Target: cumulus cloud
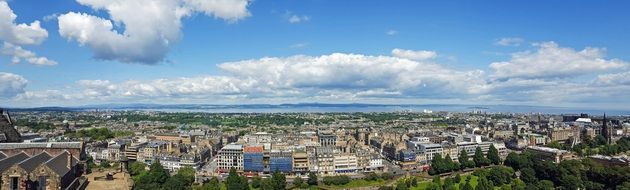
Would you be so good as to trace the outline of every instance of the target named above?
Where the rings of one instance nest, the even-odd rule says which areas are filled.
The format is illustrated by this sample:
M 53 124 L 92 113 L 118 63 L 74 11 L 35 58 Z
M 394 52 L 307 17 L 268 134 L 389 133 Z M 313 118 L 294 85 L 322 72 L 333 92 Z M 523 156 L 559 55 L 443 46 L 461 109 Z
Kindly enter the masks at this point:
M 580 76 L 581 75 L 625 68 L 628 66 L 628 63 L 617 59 L 605 59 L 605 49 L 588 47 L 580 51 L 569 48 L 561 47 L 553 41 L 535 44 L 538 50 L 534 52 L 520 52 L 512 54 L 511 60 L 507 61 L 491 63 L 489 67 L 494 71 L 493 76 L 498 79 L 515 78 L 560 78 Z
M 24 49 L 19 45 L 40 45 L 48 36 L 47 31 L 40 26 L 40 22 L 36 20 L 29 24 L 22 23 L 20 24 L 14 23 L 17 16 L 8 5 L 7 1 L 0 1 L 0 39 L 4 41 L 0 53 L 4 55 L 12 57 L 11 62 L 15 64 L 19 63 L 23 60 L 29 63 L 37 65 L 56 65 L 57 63 L 45 57 L 38 57 L 34 52 Z
M 85 13 L 71 12 L 59 16 L 59 32 L 62 37 L 76 41 L 81 45 L 89 47 L 97 59 L 110 60 L 132 63 L 156 64 L 164 59 L 171 45 L 181 39 L 182 18 L 198 13 L 233 22 L 240 20 L 250 15 L 247 7 L 251 0 L 153 0 L 149 1 L 141 0 L 76 0 L 81 4 L 96 10 L 103 10 L 107 12 L 110 18 L 103 18 Z
M 37 65 L 44 66 L 56 65 L 58 63 L 45 57 L 39 57 L 34 53 L 30 51 L 26 50 L 19 46 L 6 42 L 5 41 L 1 49 L 0 50 L 1 55 L 12 56 L 12 60 L 11 60 L 13 64 L 19 64 L 23 60 L 31 64 Z
M 224 75 L 174 78 L 143 81 L 132 80 L 114 83 L 106 80 L 80 80 L 74 85 L 75 93 L 59 94 L 55 91 L 43 91 L 26 93 L 19 98 L 25 101 L 29 99 L 46 97 L 46 93 L 52 98 L 107 101 L 124 100 L 150 100 L 165 98 L 179 100 L 239 98 L 250 100 L 255 99 L 268 99 L 329 100 L 351 100 L 365 98 L 383 98 L 452 97 L 456 95 L 460 97 L 479 94 L 487 90 L 482 71 L 477 70 L 463 71 L 446 68 L 438 64 L 389 56 L 375 56 L 356 54 L 334 53 L 329 55 L 315 56 L 298 55 L 287 57 L 271 57 L 223 63 L 217 66 L 224 71 Z
M 26 86 L 28 81 L 24 78 L 22 76 L 18 75 L 12 73 L 0 72 L 0 97 L 5 98 L 10 98 L 25 92 L 24 89 Z
M 36 20 L 29 24 L 22 23 L 17 25 L 14 20 L 18 17 L 13 12 L 6 1 L 0 1 L 0 38 L 5 41 L 15 44 L 24 45 L 36 45 L 42 43 L 48 36 L 47 31 L 40 26 L 40 22 Z
M 536 104 L 556 105 L 600 102 L 605 104 L 622 105 L 630 103 L 626 96 L 630 91 L 630 73 L 626 70 L 613 73 L 602 73 L 596 77 L 586 73 L 579 77 L 555 77 L 551 75 L 545 75 L 541 77 L 525 77 L 521 75 L 497 77 L 497 71 L 487 73 L 481 70 L 459 69 L 450 68 L 424 56 L 419 57 L 407 56 L 369 55 L 345 53 L 333 53 L 328 55 L 313 56 L 299 55 L 284 57 L 267 57 L 223 63 L 218 65 L 221 71 L 219 75 L 112 82 L 107 80 L 84 80 L 78 81 L 68 89 L 32 91 L 18 94 L 15 100 L 25 102 L 68 102 L 72 104 L 79 102 L 148 102 L 207 103 L 214 100 L 220 103 L 302 102 L 306 101 L 329 102 L 402 102 L 413 103 L 438 102 L 481 103 Z M 571 49 L 556 46 L 557 52 L 564 53 L 568 52 L 592 59 L 599 56 L 607 64 L 611 64 L 611 60 L 604 60 L 603 55 L 587 56 L 595 53 L 581 53 L 594 50 L 575 51 Z M 539 52 L 527 54 L 535 57 L 539 54 L 554 54 L 545 49 Z M 576 67 L 584 67 L 583 63 Z
M 501 38 L 496 40 L 494 44 L 500 46 L 519 46 L 525 41 L 521 38 L 512 37 L 508 37 L 506 38 Z
M 396 48 L 391 51 L 391 54 L 395 57 L 410 59 L 415 60 L 422 60 L 433 59 L 437 57 L 437 52 L 433 51 L 419 50 L 421 51 L 408 50 Z

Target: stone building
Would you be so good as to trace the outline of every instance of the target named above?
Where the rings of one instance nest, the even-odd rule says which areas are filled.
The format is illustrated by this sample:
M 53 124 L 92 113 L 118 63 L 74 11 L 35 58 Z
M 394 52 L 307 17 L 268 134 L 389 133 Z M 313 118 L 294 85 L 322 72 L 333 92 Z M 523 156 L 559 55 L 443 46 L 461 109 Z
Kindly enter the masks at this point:
M 12 120 L 8 112 L 7 111 L 0 108 L 0 143 L 13 142 L 20 142 L 22 141 L 19 133 L 14 127 L 14 125 Z
M 17 148 L 6 152 L 7 143 L 0 144 L 0 175 L 0 189 L 17 189 L 21 190 L 32 189 L 78 189 L 87 179 L 81 178 L 84 168 L 84 162 L 80 159 L 86 156 L 80 153 L 74 154 L 71 152 L 78 152 L 71 148 L 64 149 L 51 143 L 45 147 L 40 147 L 38 152 L 33 145 L 24 148 L 24 145 L 20 146 L 15 146 L 15 144 L 27 144 L 25 143 L 8 143 Z

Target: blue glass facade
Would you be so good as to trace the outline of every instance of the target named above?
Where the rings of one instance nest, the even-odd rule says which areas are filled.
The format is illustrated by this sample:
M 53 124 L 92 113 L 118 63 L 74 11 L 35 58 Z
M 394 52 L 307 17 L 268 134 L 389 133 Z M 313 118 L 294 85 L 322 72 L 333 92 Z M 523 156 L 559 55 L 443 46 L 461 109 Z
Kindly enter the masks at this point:
M 292 157 L 270 157 L 269 162 L 269 166 L 270 172 L 280 171 L 285 173 L 292 172 L 293 163 L 292 162 Z
M 262 172 L 264 168 L 263 161 L 263 153 L 261 152 L 245 152 L 243 156 L 243 170 L 245 171 L 258 172 Z
M 415 161 L 416 153 L 412 151 L 408 150 L 401 150 L 399 153 L 399 160 L 405 162 Z

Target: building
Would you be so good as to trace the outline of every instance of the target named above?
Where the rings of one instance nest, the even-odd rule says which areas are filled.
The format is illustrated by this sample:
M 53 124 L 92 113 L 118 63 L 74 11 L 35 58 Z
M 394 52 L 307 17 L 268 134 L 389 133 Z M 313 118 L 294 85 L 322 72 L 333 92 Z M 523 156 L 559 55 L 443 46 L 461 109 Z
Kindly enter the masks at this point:
M 375 154 L 374 154 L 370 156 L 369 162 L 369 166 L 364 171 L 370 172 L 371 171 L 379 171 L 384 169 L 383 161 L 382 160 L 379 155 Z
M 320 146 L 325 147 L 332 146 L 330 147 L 334 147 L 336 146 L 337 136 L 331 131 L 327 130 L 323 130 L 318 132 L 318 137 L 320 145 Z
M 22 142 L 21 137 L 19 133 L 14 127 L 14 125 L 11 117 L 7 111 L 1 108 L 0 109 L 0 143 L 13 142 Z
M 244 150 L 243 151 L 243 170 L 246 172 L 262 172 L 264 171 L 263 158 L 263 147 L 258 145 L 252 145 L 250 146 L 245 146 Z
M 309 171 L 309 165 L 308 154 L 304 151 L 298 150 L 300 151 L 294 151 L 293 154 L 293 172 L 296 173 L 303 174 L 307 174 Z
M 85 161 L 87 157 L 84 150 L 82 142 L 51 142 L 47 143 L 0 143 L 0 172 L 1 176 L 0 185 L 0 189 L 75 189 L 87 181 L 81 176 L 85 170 Z
M 154 163 L 155 161 L 155 156 L 162 152 L 166 151 L 168 142 L 164 141 L 149 141 L 146 146 L 142 147 L 144 148 L 139 148 L 139 151 L 137 155 L 137 161 L 144 162 L 144 163 L 149 165 Z
M 291 151 L 275 150 L 271 150 L 270 155 L 269 164 L 269 168 L 270 172 L 280 171 L 281 172 L 285 173 L 289 173 L 293 171 L 293 162 L 292 153 Z
M 568 151 L 552 148 L 547 147 L 529 146 L 528 146 L 526 150 L 527 151 L 544 160 L 548 160 L 553 162 L 555 163 L 559 163 L 562 161 L 567 160 L 574 159 L 577 157 L 572 153 Z
M 317 150 L 317 159 L 318 171 L 319 173 L 324 175 L 329 174 L 333 174 L 334 172 L 334 149 L 330 147 L 318 147 Z
M 614 156 L 594 155 L 589 157 L 591 160 L 599 163 L 604 165 L 605 166 L 609 167 L 614 166 L 629 167 L 630 165 L 630 159 L 627 155 L 615 156 Z
M 344 154 L 336 154 L 334 157 L 334 169 L 335 173 L 353 173 L 357 171 L 358 170 L 358 166 L 357 159 L 356 155 L 347 153 L 342 153 Z
M 132 143 L 131 143 L 127 146 L 125 146 L 125 155 L 129 161 L 137 161 L 138 159 L 138 155 L 141 149 L 142 148 L 147 145 L 147 142 L 134 142 Z
M 420 149 L 419 151 L 425 156 L 425 160 L 427 164 L 428 163 L 433 159 L 434 155 L 438 155 L 436 154 L 442 155 L 443 153 L 443 149 L 441 145 L 439 144 L 434 144 L 428 143 L 426 144 L 422 144 L 420 145 Z
M 225 146 L 218 152 L 217 163 L 217 168 L 218 172 L 223 173 L 228 173 L 231 168 L 235 168 L 238 171 L 242 172 L 243 170 L 243 146 L 238 144 L 229 144 Z

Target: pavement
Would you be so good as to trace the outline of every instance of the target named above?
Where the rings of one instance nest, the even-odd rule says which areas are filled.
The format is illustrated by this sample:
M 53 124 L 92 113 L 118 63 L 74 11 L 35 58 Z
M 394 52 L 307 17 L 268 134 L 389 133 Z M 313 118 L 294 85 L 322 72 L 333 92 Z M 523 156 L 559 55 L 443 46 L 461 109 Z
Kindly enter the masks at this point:
M 106 180 L 105 175 L 110 171 L 104 170 L 106 171 L 96 171 L 87 175 L 88 180 L 88 184 L 85 190 L 131 190 L 131 186 L 133 183 L 128 173 L 115 173 L 112 180 Z M 96 181 L 95 179 L 96 176 Z

